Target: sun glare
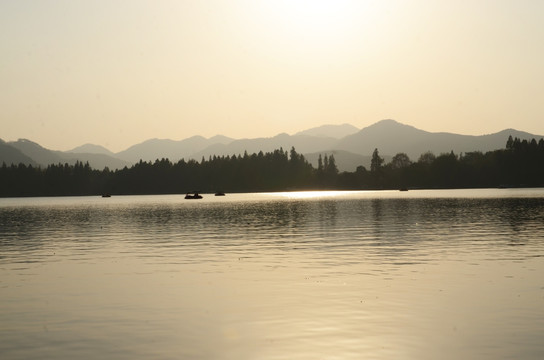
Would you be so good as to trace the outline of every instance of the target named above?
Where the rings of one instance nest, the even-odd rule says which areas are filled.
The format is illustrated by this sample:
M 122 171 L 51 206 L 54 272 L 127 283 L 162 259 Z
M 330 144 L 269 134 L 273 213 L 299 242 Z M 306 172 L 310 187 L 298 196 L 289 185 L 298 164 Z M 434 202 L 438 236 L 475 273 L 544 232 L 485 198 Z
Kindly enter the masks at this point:
M 283 192 L 276 194 L 286 198 L 295 199 L 321 198 L 324 197 L 336 197 L 342 195 L 346 195 L 352 192 L 342 191 L 297 191 L 293 192 Z
M 304 32 L 315 33 L 324 33 L 331 30 L 337 30 L 342 24 L 341 20 L 349 14 L 345 8 L 345 3 L 333 1 L 320 0 L 322 1 L 281 1 L 278 6 L 283 7 L 282 11 L 286 20 L 292 29 Z
M 265 3 L 264 11 L 270 27 L 277 31 L 276 35 L 281 36 L 283 41 L 295 42 L 302 46 L 310 46 L 319 44 L 329 46 L 334 43 L 338 43 L 353 39 L 356 34 L 354 30 L 363 24 L 372 21 L 370 10 L 372 2 L 364 1 L 339 0 L 335 1 L 325 0 L 278 0 Z

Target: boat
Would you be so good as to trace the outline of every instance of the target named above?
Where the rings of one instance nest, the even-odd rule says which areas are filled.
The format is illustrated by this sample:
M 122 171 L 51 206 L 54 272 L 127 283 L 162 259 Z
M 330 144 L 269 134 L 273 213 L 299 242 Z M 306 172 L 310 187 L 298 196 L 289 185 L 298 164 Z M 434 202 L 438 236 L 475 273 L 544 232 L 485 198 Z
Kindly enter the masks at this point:
M 215 196 L 225 196 L 225 193 L 223 192 L 219 192 L 221 191 L 217 192 L 216 191 Z
M 185 199 L 202 199 L 202 197 L 198 192 L 194 192 L 192 193 L 188 193 L 185 195 Z
M 108 198 L 112 196 L 109 194 L 102 194 L 102 198 Z

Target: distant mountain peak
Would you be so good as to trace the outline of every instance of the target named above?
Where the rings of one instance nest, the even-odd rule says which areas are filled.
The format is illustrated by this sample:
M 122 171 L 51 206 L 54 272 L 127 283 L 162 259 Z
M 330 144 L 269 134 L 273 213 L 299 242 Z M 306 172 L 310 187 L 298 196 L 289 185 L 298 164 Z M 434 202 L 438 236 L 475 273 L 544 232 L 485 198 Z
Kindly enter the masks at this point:
M 316 127 L 299 132 L 294 135 L 297 136 L 302 135 L 306 136 L 325 137 L 331 137 L 337 139 L 339 139 L 349 135 L 352 135 L 360 130 L 353 125 L 346 123 L 339 125 L 333 125 L 329 124 Z
M 280 133 L 273 137 L 274 138 L 287 138 L 291 136 L 287 134 L 288 133 L 283 132 L 281 133 Z
M 374 137 L 380 137 L 388 135 L 392 137 L 393 141 L 395 136 L 408 136 L 408 134 L 421 133 L 429 133 L 409 125 L 404 124 L 392 119 L 384 119 L 366 127 L 360 130 L 357 134 L 363 133 L 370 134 Z M 355 136 L 356 134 L 352 135 L 347 137 Z
M 150 139 L 138 144 L 133 145 L 127 149 L 115 154 L 117 157 L 126 161 L 135 162 L 140 160 L 149 161 L 162 158 L 167 158 L 172 161 L 176 161 L 183 158 L 190 158 L 193 153 L 200 151 L 211 145 L 218 144 L 228 144 L 233 140 L 221 135 L 217 135 L 209 139 L 199 135 L 195 135 L 182 140 L 160 139 Z
M 383 119 L 375 123 L 375 125 L 378 124 L 384 124 L 388 123 L 393 124 L 402 124 L 397 121 L 393 119 Z
M 225 144 L 233 141 L 234 139 L 228 137 L 223 135 L 216 135 L 212 137 L 208 139 L 208 140 L 212 142 L 221 143 Z
M 34 165 L 32 166 L 38 165 L 33 159 L 25 154 L 20 150 L 4 141 L 4 140 L 0 139 L 0 164 L 4 163 L 8 165 L 13 164 L 21 164 L 19 163 Z
M 206 140 L 206 138 L 200 135 L 195 135 L 193 136 L 192 136 L 184 140 Z
M 29 144 L 41 147 L 42 146 L 37 143 L 28 139 L 23 138 L 19 138 L 16 142 L 18 143 Z
M 102 146 L 88 143 L 83 145 L 82 145 L 75 148 L 66 152 L 70 153 L 79 153 L 96 154 L 113 155 L 113 152 Z
M 480 151 L 484 152 L 504 148 L 509 133 L 522 138 L 534 137 L 534 135 L 513 130 L 504 130 L 498 133 L 477 136 L 456 134 L 444 132 L 430 132 L 400 123 L 394 120 L 388 119 L 380 121 L 362 129 L 357 133 L 346 137 L 336 144 L 334 148 L 364 155 L 370 155 L 375 148 L 379 149 L 381 155 L 388 155 L 392 156 L 400 152 L 405 153 L 415 159 L 425 152 L 430 151 L 437 154 L 453 152 L 457 153 L 475 151 Z
M 416 129 L 416 128 L 410 125 L 404 124 L 392 119 L 386 119 L 379 121 L 363 129 L 373 128 L 377 128 L 390 127 L 390 128 L 395 127 L 400 128 L 398 127 L 411 128 Z

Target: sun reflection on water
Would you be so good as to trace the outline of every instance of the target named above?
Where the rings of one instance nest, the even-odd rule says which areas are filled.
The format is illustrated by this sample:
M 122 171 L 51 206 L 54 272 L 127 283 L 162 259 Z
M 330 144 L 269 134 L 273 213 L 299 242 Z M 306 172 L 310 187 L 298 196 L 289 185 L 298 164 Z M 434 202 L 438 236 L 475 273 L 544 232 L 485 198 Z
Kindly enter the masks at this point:
M 354 191 L 295 191 L 291 192 L 285 192 L 275 193 L 275 195 L 279 195 L 280 197 L 284 197 L 292 199 L 302 199 L 315 198 L 334 197 L 345 196 L 354 193 Z

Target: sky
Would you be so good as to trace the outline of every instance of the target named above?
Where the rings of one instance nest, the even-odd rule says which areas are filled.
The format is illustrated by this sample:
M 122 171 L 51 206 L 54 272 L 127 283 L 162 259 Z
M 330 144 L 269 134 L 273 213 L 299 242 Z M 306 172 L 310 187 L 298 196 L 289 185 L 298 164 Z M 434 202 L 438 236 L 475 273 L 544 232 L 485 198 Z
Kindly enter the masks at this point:
M 544 1 L 515 0 L 378 0 L 312 0 L 227 0 L 193 1 L 171 0 L 49 0 L 1 0 L 0 8 L 0 139 L 10 141 L 25 137 L 49 149 L 67 150 L 86 143 L 100 144 L 115 152 L 151 138 L 183 139 L 195 135 L 209 137 L 220 134 L 234 138 L 270 137 L 283 132 L 291 134 L 320 125 L 349 123 L 361 129 L 383 119 L 392 119 L 428 131 L 480 135 L 511 128 L 541 135 L 544 131 Z

